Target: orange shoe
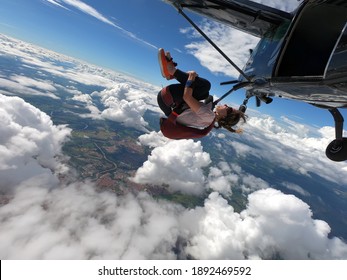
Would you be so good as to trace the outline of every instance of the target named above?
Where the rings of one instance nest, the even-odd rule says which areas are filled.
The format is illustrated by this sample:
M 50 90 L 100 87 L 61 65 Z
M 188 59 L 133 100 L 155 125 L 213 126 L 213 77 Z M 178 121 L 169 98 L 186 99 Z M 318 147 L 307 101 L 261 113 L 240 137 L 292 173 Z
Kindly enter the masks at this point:
M 158 59 L 162 76 L 168 80 L 172 79 L 174 78 L 173 73 L 175 72 L 177 64 L 174 62 L 173 61 L 171 56 L 169 52 L 167 52 L 165 53 L 164 49 L 160 48 L 158 52 Z

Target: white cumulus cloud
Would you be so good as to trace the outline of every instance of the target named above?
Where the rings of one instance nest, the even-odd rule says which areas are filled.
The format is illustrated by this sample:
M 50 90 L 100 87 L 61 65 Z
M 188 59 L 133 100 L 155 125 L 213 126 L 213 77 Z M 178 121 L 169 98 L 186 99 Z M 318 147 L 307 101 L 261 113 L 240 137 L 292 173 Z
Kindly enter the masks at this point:
M 97 92 L 93 93 L 93 96 L 100 96 L 102 103 L 105 105 L 106 109 L 101 112 L 100 116 L 103 118 L 113 120 L 122 123 L 127 126 L 133 127 L 146 132 L 148 130 L 144 127 L 149 124 L 144 120 L 143 116 L 147 108 L 146 103 L 139 97 L 138 99 L 130 101 L 127 100 L 127 96 L 132 89 L 128 84 L 124 83 L 120 83 L 109 89 L 106 89 L 101 92 Z
M 28 103 L 17 97 L 10 97 L 0 94 L 0 117 L 2 121 L 0 128 L 0 188 L 1 190 L 13 187 L 17 184 L 25 179 L 44 174 L 51 174 L 52 170 L 62 170 L 66 169 L 56 157 L 58 155 L 62 155 L 61 146 L 72 130 L 63 125 L 55 126 L 47 115 Z
M 269 188 L 251 193 L 248 198 L 248 207 L 239 214 L 216 192 L 210 194 L 203 207 L 193 209 L 184 213 L 181 218 L 181 223 L 190 241 L 185 250 L 186 254 L 199 259 L 270 259 L 274 258 L 295 259 L 325 259 L 338 258 L 345 259 L 347 255 L 347 245 L 337 238 L 328 239 L 330 228 L 326 222 L 312 219 L 312 213 L 307 204 L 292 195 L 286 195 L 276 190 Z
M 169 185 L 169 189 L 174 192 L 179 190 L 183 193 L 199 195 L 203 193 L 205 189 L 204 185 L 205 179 L 203 172 L 203 168 L 208 166 L 211 161 L 209 154 L 203 151 L 201 144 L 201 142 L 195 142 L 192 140 L 180 140 L 176 141 L 170 141 L 165 144 L 154 149 L 146 162 L 137 171 L 133 179 L 135 182 L 143 184 L 147 183 L 161 185 L 165 184 Z

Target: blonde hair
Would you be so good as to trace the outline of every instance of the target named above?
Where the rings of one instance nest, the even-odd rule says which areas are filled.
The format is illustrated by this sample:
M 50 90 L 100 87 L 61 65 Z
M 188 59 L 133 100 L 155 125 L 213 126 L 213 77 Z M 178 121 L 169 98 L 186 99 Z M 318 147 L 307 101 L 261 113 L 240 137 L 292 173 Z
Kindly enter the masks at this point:
M 222 127 L 233 133 L 241 133 L 244 131 L 241 129 L 234 129 L 233 126 L 237 125 L 241 119 L 242 119 L 244 123 L 246 123 L 247 115 L 246 115 L 242 112 L 238 110 L 233 109 L 229 107 L 227 111 L 227 116 L 216 120 L 217 124 L 218 125 L 213 126 L 218 129 Z

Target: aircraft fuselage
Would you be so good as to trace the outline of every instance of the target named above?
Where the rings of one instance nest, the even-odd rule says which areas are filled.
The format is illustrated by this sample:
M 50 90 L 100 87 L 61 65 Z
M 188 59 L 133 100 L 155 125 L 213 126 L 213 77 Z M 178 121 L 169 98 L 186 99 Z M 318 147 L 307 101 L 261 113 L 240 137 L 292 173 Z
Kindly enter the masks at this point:
M 247 88 L 252 95 L 278 96 L 291 99 L 296 99 L 310 103 L 314 105 L 325 107 L 347 107 L 347 3 L 341 5 L 341 1 L 333 0 L 317 3 L 305 2 L 301 5 L 292 19 L 285 19 L 281 24 L 270 30 L 263 36 L 255 49 L 245 67 L 244 72 L 254 80 L 261 79 L 265 81 L 261 86 L 251 85 Z

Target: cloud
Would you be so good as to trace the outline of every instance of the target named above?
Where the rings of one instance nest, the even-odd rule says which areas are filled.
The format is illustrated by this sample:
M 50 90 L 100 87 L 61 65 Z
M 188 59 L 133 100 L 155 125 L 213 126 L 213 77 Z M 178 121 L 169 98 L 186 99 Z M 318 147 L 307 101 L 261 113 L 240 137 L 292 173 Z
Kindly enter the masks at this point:
M 179 228 L 176 216 L 183 209 L 179 206 L 154 200 L 144 193 L 119 197 L 107 192 L 97 192 L 93 183 L 85 182 L 63 183 L 67 180 L 60 180 L 59 176 L 69 171 L 61 160 L 61 146 L 72 131 L 64 126 L 55 126 L 47 115 L 20 98 L 0 95 L 0 115 L 2 122 L 0 137 L 0 186 L 1 193 L 0 220 L 2 231 L 0 238 L 0 258 L 5 259 L 171 259 L 176 257 L 173 250 L 176 243 Z
M 54 86 L 50 81 L 40 80 L 36 80 L 29 77 L 27 77 L 19 75 L 14 75 L 10 77 L 11 80 L 23 85 L 30 87 L 36 88 L 43 91 L 56 91 L 56 89 Z
M 148 146 L 152 148 L 163 146 L 170 141 L 169 139 L 163 136 L 161 132 L 152 131 L 152 132 L 139 136 L 139 140 L 140 144 L 145 145 L 143 146 Z
M 186 210 L 179 206 L 167 202 L 155 200 L 143 193 L 118 197 L 107 192 L 97 192 L 91 183 L 75 183 L 49 190 L 50 182 L 41 179 L 24 181 L 18 186 L 12 199 L 0 208 L 0 219 L 3 233 L 0 237 L 0 255 L 2 259 L 171 259 L 192 257 L 199 259 L 269 259 L 273 258 L 296 259 L 345 259 L 347 255 L 347 245 L 337 238 L 328 239 L 330 229 L 326 222 L 312 219 L 312 214 L 307 204 L 291 195 L 286 195 L 274 189 L 258 191 L 250 195 L 248 208 L 239 214 L 217 193 L 210 194 L 203 207 Z M 178 245 L 181 251 L 179 256 L 174 252 Z
M 23 180 L 38 176 L 45 174 L 50 175 L 53 171 L 62 172 L 67 169 L 56 156 L 62 155 L 61 146 L 72 130 L 63 125 L 55 126 L 47 115 L 36 108 L 17 97 L 8 97 L 0 94 L 0 117 L 2 121 L 0 128 L 0 190 L 5 191 L 14 187 Z
M 347 255 L 347 245 L 337 238 L 328 239 L 330 228 L 324 221 L 312 219 L 312 214 L 307 204 L 292 195 L 286 195 L 276 190 L 270 188 L 257 191 L 248 196 L 248 208 L 239 214 L 216 192 L 210 194 L 203 207 L 193 209 L 184 213 L 181 218 L 181 225 L 185 229 L 190 241 L 185 250 L 186 254 L 199 259 L 270 259 L 274 258 L 295 259 L 321 259 L 340 258 L 345 259 Z
M 310 193 L 304 190 L 303 188 L 296 184 L 288 182 L 284 182 L 281 184 L 287 188 L 287 189 L 292 190 L 298 193 L 303 196 L 310 196 Z
M 124 34 L 130 38 L 133 39 L 150 47 L 153 48 L 157 49 L 157 47 L 150 43 L 136 36 L 134 33 L 130 32 L 111 21 L 97 10 L 91 6 L 79 0 L 45 0 L 50 3 L 65 9 L 70 10 L 63 4 L 71 6 L 81 11 L 82 12 L 95 18 L 102 22 L 103 22 L 119 30 Z
M 105 23 L 115 27 L 118 28 L 120 28 L 104 16 L 94 8 L 87 4 L 82 1 L 78 0 L 61 0 L 60 2 L 70 5 L 91 16 Z
M 29 180 L 19 185 L 11 202 L 0 207 L 0 218 L 2 229 L 0 249 L 0 255 L 2 259 L 170 259 L 175 258 L 172 248 L 177 238 L 177 221 L 175 214 L 180 211 L 179 207 L 166 203 L 157 202 L 144 193 L 140 194 L 136 197 L 130 194 L 120 198 L 107 192 L 96 192 L 93 185 L 81 182 L 50 190 L 50 181 L 41 180 Z
M 101 21 L 114 27 L 118 29 L 122 29 L 121 28 L 108 19 L 94 8 L 91 6 L 79 0 L 46 0 L 46 1 L 59 7 L 64 9 L 69 10 L 64 4 L 66 4 L 75 8 L 86 14 L 87 14 Z
M 67 8 L 54 0 L 45 0 L 48 2 L 61 8 L 68 10 L 68 8 Z
M 136 197 L 130 194 L 120 198 L 107 192 L 96 193 L 94 185 L 83 183 L 77 183 L 60 188 L 49 190 L 49 183 L 41 180 L 37 182 L 31 181 L 24 182 L 17 188 L 14 198 L 7 204 L 0 208 L 0 219 L 2 227 L 2 233 L 0 237 L 0 253 L 1 259 L 174 259 L 175 255 L 172 250 L 177 239 L 178 228 L 176 214 L 181 209 L 173 204 L 157 202 L 144 193 L 140 194 Z
M 2 122 L 0 129 L 0 220 L 2 232 L 0 239 L 0 259 L 169 259 L 176 258 L 173 249 L 177 241 L 178 228 L 176 215 L 183 209 L 179 206 L 154 200 L 145 193 L 118 197 L 108 192 L 97 192 L 93 183 L 81 182 L 67 183 L 74 180 L 70 170 L 65 166 L 61 151 L 62 145 L 67 140 L 71 130 L 61 125 L 56 127 L 47 115 L 20 98 L 0 95 L 0 115 Z
M 226 196 L 231 196 L 233 187 L 239 187 L 247 194 L 260 189 L 269 188 L 270 186 L 267 182 L 246 172 L 238 164 L 230 164 L 225 161 L 221 161 L 216 165 L 210 166 L 211 162 L 210 155 L 204 151 L 200 141 L 196 142 L 192 140 L 169 140 L 162 135 L 161 132 L 152 132 L 148 134 L 144 134 L 139 137 L 140 144 L 154 148 L 147 160 L 137 171 L 133 179 L 136 183 L 146 184 L 168 185 L 168 190 L 172 192 L 180 192 L 188 194 L 200 195 L 207 190 L 210 189 Z M 204 170 L 209 167 L 207 176 L 204 175 Z
M 202 169 L 210 164 L 210 155 L 202 150 L 201 142 L 195 142 L 192 140 L 179 140 L 177 141 L 169 141 L 163 145 L 155 148 L 148 157 L 148 159 L 137 171 L 133 179 L 137 183 L 145 184 L 168 185 L 169 190 L 173 192 L 179 191 L 188 194 L 201 195 L 205 189 L 204 185 L 205 179 Z
M 206 187 L 227 197 L 232 195 L 233 188 L 240 188 L 244 194 L 248 194 L 261 189 L 265 189 L 270 187 L 270 184 L 262 179 L 248 173 L 242 169 L 239 165 L 234 163 L 230 164 L 225 161 L 221 161 L 215 166 L 210 167 L 209 174 L 206 183 Z
M 244 50 L 253 49 L 256 45 L 259 39 L 227 26 L 220 23 L 207 20 L 203 20 L 201 28 L 214 42 L 218 42 L 219 49 L 222 49 L 225 54 L 232 59 L 235 64 L 241 66 L 245 64 L 249 56 L 249 52 Z M 185 46 L 189 52 L 197 58 L 203 66 L 209 69 L 212 73 L 223 74 L 236 77 L 240 74 L 207 42 L 203 40 L 194 40 Z M 191 29 L 190 29 L 191 32 L 196 32 Z
M 214 167 L 210 167 L 209 174 L 207 180 L 207 187 L 219 193 L 224 195 L 229 196 L 232 194 L 232 188 L 237 185 L 239 181 L 239 177 L 236 173 L 232 172 L 232 170 L 226 162 L 220 162 L 218 167 L 212 166 Z
M 106 119 L 121 123 L 127 127 L 131 127 L 144 132 L 148 132 L 147 128 L 148 124 L 144 119 L 144 115 L 147 110 L 155 111 L 159 111 L 158 107 L 154 104 L 156 102 L 153 97 L 153 92 L 157 92 L 157 89 L 150 90 L 151 88 L 139 90 L 137 84 L 125 78 L 116 82 L 115 82 L 107 88 L 101 91 L 95 91 L 90 95 L 78 93 L 73 96 L 72 99 L 86 104 L 86 108 L 89 109 L 90 113 L 79 115 L 82 117 L 88 117 L 96 119 Z M 99 109 L 96 104 L 100 100 L 103 107 Z
M 56 91 L 55 87 L 47 82 L 35 80 L 33 79 L 21 76 L 14 76 L 9 79 L 0 77 L 0 83 L 2 88 L 13 94 L 24 94 L 50 97 L 54 99 L 58 99 L 58 97 L 52 92 Z
M 110 89 L 106 89 L 100 92 L 94 92 L 91 96 L 99 96 L 106 109 L 100 113 L 100 117 L 122 123 L 126 126 L 135 128 L 142 131 L 147 132 L 148 130 L 144 127 L 149 124 L 144 120 L 143 116 L 147 108 L 146 103 L 142 99 L 138 98 L 137 100 L 129 101 L 127 99 L 127 95 L 132 89 L 127 83 L 121 83 L 116 85 Z
M 250 156 L 254 156 L 262 160 L 269 161 L 287 170 L 293 170 L 299 174 L 307 176 L 311 174 L 317 174 L 328 181 L 340 184 L 346 184 L 346 163 L 337 164 L 329 160 L 325 155 L 325 149 L 328 144 L 334 137 L 334 127 L 324 127 L 317 129 L 304 124 L 298 123 L 287 118 L 282 118 L 282 120 L 275 120 L 273 117 L 265 115 L 259 116 L 254 115 L 250 118 L 245 126 L 245 131 L 240 142 L 237 138 L 226 142 L 233 147 L 237 155 L 241 158 Z

